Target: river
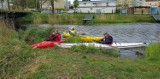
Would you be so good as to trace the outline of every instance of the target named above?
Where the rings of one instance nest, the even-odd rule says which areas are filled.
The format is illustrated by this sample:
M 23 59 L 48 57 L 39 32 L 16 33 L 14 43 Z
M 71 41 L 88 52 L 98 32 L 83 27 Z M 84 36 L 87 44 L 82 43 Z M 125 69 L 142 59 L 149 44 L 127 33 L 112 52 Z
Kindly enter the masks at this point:
M 113 24 L 97 25 L 52 25 L 48 24 L 32 25 L 26 25 L 29 26 L 37 26 L 41 28 L 52 27 L 54 27 L 60 30 L 61 33 L 66 30 L 71 29 L 69 28 L 73 27 L 75 28 L 77 33 L 80 34 L 84 33 L 88 35 L 99 36 L 103 36 L 103 33 L 107 32 L 111 35 L 113 36 L 114 42 L 127 43 L 149 43 L 153 42 L 160 41 L 160 24 L 156 23 L 122 23 L 118 24 Z M 129 50 L 125 49 L 127 50 L 121 50 L 120 53 L 121 53 L 123 57 L 130 58 L 136 58 L 137 56 L 133 50 Z

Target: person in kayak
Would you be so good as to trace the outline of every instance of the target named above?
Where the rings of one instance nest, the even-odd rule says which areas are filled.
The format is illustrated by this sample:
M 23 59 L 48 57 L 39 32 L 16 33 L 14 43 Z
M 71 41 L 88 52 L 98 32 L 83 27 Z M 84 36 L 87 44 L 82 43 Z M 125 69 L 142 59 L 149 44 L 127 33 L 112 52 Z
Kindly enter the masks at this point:
M 75 30 L 76 29 L 72 28 L 69 30 L 69 34 L 73 36 L 77 35 L 76 34 Z
M 106 32 L 105 34 L 104 32 L 104 38 L 102 40 L 98 41 L 98 43 L 111 45 L 113 43 L 113 39 L 111 35 Z
M 61 35 L 57 29 L 56 28 L 55 33 L 54 31 L 51 35 L 50 33 L 49 40 L 52 41 L 60 41 L 61 39 Z

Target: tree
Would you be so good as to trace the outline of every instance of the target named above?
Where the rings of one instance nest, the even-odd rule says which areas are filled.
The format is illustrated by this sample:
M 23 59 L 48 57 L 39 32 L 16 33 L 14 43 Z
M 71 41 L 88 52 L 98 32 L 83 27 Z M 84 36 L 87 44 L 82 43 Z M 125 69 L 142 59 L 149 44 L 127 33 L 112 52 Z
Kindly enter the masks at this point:
M 78 0 L 74 0 L 74 8 L 77 8 L 78 6 Z
M 52 13 L 53 15 L 54 13 L 54 2 L 58 0 L 51 0 L 50 3 L 51 1 Z

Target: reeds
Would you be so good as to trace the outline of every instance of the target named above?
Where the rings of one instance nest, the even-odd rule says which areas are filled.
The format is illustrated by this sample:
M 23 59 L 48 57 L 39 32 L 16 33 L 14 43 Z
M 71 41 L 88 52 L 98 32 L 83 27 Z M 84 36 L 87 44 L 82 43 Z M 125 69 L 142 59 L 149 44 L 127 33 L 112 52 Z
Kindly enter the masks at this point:
M 7 42 L 12 39 L 12 38 L 16 36 L 16 34 L 14 30 L 8 28 L 3 21 L 0 21 L 0 44 L 3 44 Z
M 37 24 L 37 23 L 40 24 L 40 23 L 43 24 L 41 23 L 57 24 L 80 24 L 84 23 L 82 22 L 86 14 L 57 14 L 51 15 L 53 14 L 37 13 L 33 13 L 31 14 L 19 19 L 19 21 L 23 21 L 30 22 Z M 130 14 L 126 15 L 114 14 L 93 14 L 95 18 L 91 21 L 88 22 L 91 24 L 106 23 L 126 23 L 141 22 L 155 22 L 151 15 L 136 15 Z
M 89 23 L 91 23 L 95 24 L 96 23 L 126 23 L 141 22 L 154 22 L 154 19 L 149 15 L 129 15 L 131 14 L 126 15 L 114 14 L 98 14 L 100 15 L 95 14 L 94 17 L 95 15 L 95 19 L 94 20 Z
M 47 23 L 52 24 L 78 24 L 82 23 L 82 21 L 83 15 L 79 14 L 75 15 L 77 14 L 57 14 L 53 15 L 49 15 L 48 18 Z

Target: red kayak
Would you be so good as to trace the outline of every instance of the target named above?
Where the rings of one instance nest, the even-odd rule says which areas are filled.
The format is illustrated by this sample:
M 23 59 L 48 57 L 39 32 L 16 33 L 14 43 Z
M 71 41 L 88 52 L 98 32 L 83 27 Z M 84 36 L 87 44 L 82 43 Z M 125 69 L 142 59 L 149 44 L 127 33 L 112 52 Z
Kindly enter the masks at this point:
M 43 49 L 44 48 L 53 47 L 57 44 L 65 42 L 63 41 L 65 40 L 61 40 L 59 41 L 45 41 L 35 44 L 32 45 L 33 48 L 39 48 Z

